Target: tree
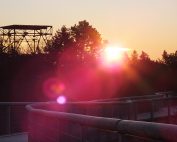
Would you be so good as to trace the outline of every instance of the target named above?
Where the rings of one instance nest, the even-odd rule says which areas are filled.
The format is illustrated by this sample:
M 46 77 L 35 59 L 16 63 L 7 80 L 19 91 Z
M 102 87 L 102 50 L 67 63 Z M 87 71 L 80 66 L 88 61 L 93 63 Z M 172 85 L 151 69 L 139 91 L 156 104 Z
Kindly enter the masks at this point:
M 71 33 L 74 40 L 75 41 L 74 44 L 77 51 L 78 56 L 81 56 L 83 58 L 82 56 L 85 54 L 89 54 L 94 55 L 98 49 L 98 48 L 101 44 L 101 36 L 96 29 L 91 26 L 88 22 L 84 20 L 85 21 L 81 21 L 77 24 L 79 25 L 73 25 L 75 26 L 71 27 Z
M 177 65 L 177 51 L 174 53 L 172 53 L 168 54 L 164 49 L 164 51 L 162 55 L 162 59 L 163 63 L 165 63 L 167 65 L 171 67 L 175 67 L 176 69 Z
M 64 26 L 62 28 L 57 31 L 55 35 L 49 43 L 48 41 L 46 48 L 45 46 L 45 51 L 50 52 L 63 52 L 67 46 L 68 46 L 72 45 L 73 41 L 71 34 L 71 33 L 70 29 L 69 29 Z
M 70 28 L 67 28 L 64 26 L 56 32 L 55 36 L 54 36 L 50 42 L 46 47 L 46 51 L 50 52 L 55 51 L 59 52 L 63 52 L 68 48 L 70 48 L 78 59 L 82 60 L 86 60 L 89 57 L 95 57 L 98 49 L 100 46 L 102 41 L 101 36 L 98 31 L 89 24 L 89 22 L 85 21 L 81 21 Z
M 145 52 L 143 50 L 141 54 L 139 57 L 141 61 L 150 61 L 149 55 Z
M 134 50 L 131 55 L 131 60 L 134 64 L 135 63 L 138 61 L 138 54 L 136 50 Z
M 168 54 L 166 51 L 167 50 L 164 50 L 162 56 L 162 60 L 165 64 L 167 62 Z

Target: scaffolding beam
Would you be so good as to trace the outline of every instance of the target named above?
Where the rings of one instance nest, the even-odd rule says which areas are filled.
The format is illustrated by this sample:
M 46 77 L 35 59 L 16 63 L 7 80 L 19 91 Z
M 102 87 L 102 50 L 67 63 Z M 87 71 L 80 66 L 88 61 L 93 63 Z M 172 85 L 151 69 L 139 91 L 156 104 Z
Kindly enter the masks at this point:
M 36 54 L 44 52 L 44 48 L 48 42 L 50 39 L 51 41 L 53 31 L 53 27 L 48 25 L 10 25 L 8 26 L 4 26 L 0 27 L 0 48 L 3 48 L 2 51 L 6 53 L 17 52 L 23 54 Z

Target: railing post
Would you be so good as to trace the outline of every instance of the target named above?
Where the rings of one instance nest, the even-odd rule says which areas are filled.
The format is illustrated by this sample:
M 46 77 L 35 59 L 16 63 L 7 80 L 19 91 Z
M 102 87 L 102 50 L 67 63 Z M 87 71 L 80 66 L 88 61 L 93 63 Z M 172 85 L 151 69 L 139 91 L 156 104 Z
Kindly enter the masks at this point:
M 9 104 L 7 107 L 7 130 L 8 134 L 11 134 L 11 106 Z
M 122 142 L 122 134 L 121 133 L 117 133 L 118 137 L 118 142 Z
M 168 123 L 171 123 L 171 102 L 169 98 L 167 99 L 168 111 Z
M 134 109 L 134 120 L 137 120 L 137 103 L 135 102 L 133 103 Z
M 84 125 L 83 127 L 81 123 L 80 127 L 81 125 L 81 142 L 85 142 L 85 132 Z
M 130 110 L 131 112 L 130 108 L 131 108 L 130 104 L 130 100 L 128 100 L 128 120 L 130 120 Z
M 34 119 L 33 121 L 33 116 L 32 112 L 28 112 L 28 142 L 35 142 L 35 134 L 34 130 L 35 132 L 35 127 L 33 123 Z M 37 129 L 37 128 L 36 127 L 36 129 Z
M 114 113 L 115 109 L 115 105 L 111 105 L 110 111 L 111 109 L 111 114 L 112 116 L 110 117 L 114 117 L 115 115 Z
M 154 118 L 154 100 L 152 98 L 151 103 L 151 109 L 150 116 L 151 114 L 150 118 L 152 122 Z
M 129 100 L 128 103 L 128 120 L 129 120 L 133 119 L 132 114 L 132 113 L 134 110 L 132 109 L 134 109 L 133 105 L 133 101 L 131 100 Z
M 59 121 L 58 119 L 57 124 L 58 131 L 57 140 L 59 142 L 61 142 L 61 126 Z

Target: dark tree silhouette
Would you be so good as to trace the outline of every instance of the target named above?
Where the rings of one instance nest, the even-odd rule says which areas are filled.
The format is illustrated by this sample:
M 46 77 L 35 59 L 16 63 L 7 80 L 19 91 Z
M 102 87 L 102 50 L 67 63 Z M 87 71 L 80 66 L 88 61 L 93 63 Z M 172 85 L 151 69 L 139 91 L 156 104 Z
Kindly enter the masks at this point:
M 77 53 L 78 55 L 82 56 L 83 53 L 95 54 L 97 50 L 101 43 L 101 36 L 96 29 L 91 26 L 88 22 L 84 20 L 85 21 L 80 21 L 78 25 L 73 25 L 75 26 L 71 27 L 71 33 L 73 38 L 75 42 L 74 42 L 76 50 L 78 50 Z
M 89 22 L 85 21 L 81 21 L 70 28 L 67 28 L 64 26 L 56 32 L 55 36 L 53 38 L 50 42 L 46 47 L 46 51 L 50 52 L 49 53 L 53 51 L 61 52 L 66 51 L 64 50 L 68 48 L 72 49 L 72 54 L 75 54 L 75 58 L 76 57 L 81 60 L 85 60 L 89 57 L 91 57 L 96 56 L 96 52 L 99 47 L 101 46 L 101 42 L 102 42 L 101 36 L 98 31 L 89 24 Z
M 89 85 L 96 87 L 92 83 L 99 84 L 104 88 L 98 87 L 102 93 L 97 97 L 103 98 L 106 91 L 105 87 L 109 86 L 114 83 L 116 92 L 114 97 L 140 95 L 149 91 L 153 91 L 176 90 L 177 82 L 176 75 L 177 77 L 177 51 L 174 53 L 167 53 L 165 50 L 162 55 L 162 59 L 156 62 L 150 59 L 149 55 L 143 51 L 139 56 L 135 49 L 129 57 L 126 53 L 124 57 L 125 60 L 123 68 L 111 73 L 98 66 L 99 62 L 95 62 L 90 60 L 97 56 L 97 51 L 98 49 L 107 45 L 109 41 L 102 41 L 101 36 L 98 31 L 94 28 L 86 21 L 80 21 L 79 23 L 69 28 L 65 26 L 58 30 L 51 41 L 47 45 L 45 50 L 49 54 L 29 54 L 27 55 L 17 54 L 17 56 L 12 56 L 15 52 L 3 52 L 4 47 L 1 48 L 1 39 L 0 42 L 0 59 L 0 66 L 1 70 L 0 79 L 1 77 L 0 86 L 0 99 L 6 101 L 47 101 L 49 98 L 44 94 L 44 90 L 42 88 L 43 83 L 49 79 L 55 77 L 60 80 L 66 82 L 67 85 L 71 82 L 76 83 L 81 81 L 77 80 L 85 80 L 84 74 L 87 74 L 86 71 L 92 74 L 91 78 L 95 78 L 97 80 L 91 80 L 91 84 L 88 84 L 86 90 L 78 85 L 77 91 L 81 93 L 80 88 L 84 92 L 82 95 L 87 99 L 90 97 L 85 94 L 85 92 L 91 93 L 89 89 L 94 90 Z M 73 91 L 65 93 L 69 97 L 73 97 Z M 80 99 L 77 93 L 76 98 Z M 64 79 L 64 75 L 66 75 L 66 81 Z M 88 64 L 81 64 L 86 62 Z M 76 78 L 74 77 L 76 72 Z M 70 71 L 72 75 L 70 76 Z M 89 64 L 88 61 L 91 61 Z
M 63 26 L 62 28 L 57 31 L 55 35 L 52 39 L 47 45 L 45 48 L 45 51 L 50 52 L 63 52 L 66 47 L 71 46 L 73 42 L 73 38 L 72 38 L 70 29 L 68 28 L 65 27 L 67 26 Z
M 149 55 L 145 52 L 143 50 L 141 54 L 139 57 L 141 61 L 150 61 Z
M 131 61 L 135 63 L 138 61 L 138 54 L 136 50 L 134 50 L 131 55 Z
M 168 56 L 168 54 L 166 50 L 164 50 L 162 56 L 162 62 L 165 63 L 166 63 Z
M 4 49 L 3 44 L 2 45 L 3 41 L 1 37 L 0 39 L 0 54 L 2 54 Z
M 175 53 L 171 53 L 169 54 L 164 50 L 163 54 L 162 55 L 162 62 L 171 67 L 175 67 L 176 69 L 177 65 L 177 50 Z

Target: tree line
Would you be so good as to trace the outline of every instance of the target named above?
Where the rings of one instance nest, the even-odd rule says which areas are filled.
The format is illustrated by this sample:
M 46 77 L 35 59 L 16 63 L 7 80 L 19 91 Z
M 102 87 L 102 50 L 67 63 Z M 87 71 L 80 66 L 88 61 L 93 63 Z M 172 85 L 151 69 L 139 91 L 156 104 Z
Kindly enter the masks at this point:
M 106 41 L 102 39 L 101 34 L 88 22 L 84 20 L 79 22 L 73 26 L 69 28 L 64 26 L 57 30 L 51 41 L 50 40 L 41 52 L 39 51 L 35 54 L 25 54 L 18 52 L 9 52 L 4 53 L 3 50 L 0 50 L 0 65 L 1 71 L 0 76 L 1 80 L 0 85 L 0 96 L 3 100 L 10 101 L 20 101 L 31 101 L 38 100 L 43 101 L 48 99 L 44 94 L 41 84 L 48 78 L 52 76 L 58 76 L 59 71 L 62 78 L 62 74 L 66 74 L 72 72 L 76 64 L 80 66 L 80 68 L 85 68 L 89 67 L 94 68 L 94 64 L 99 56 L 99 52 L 98 51 L 108 44 Z M 143 51 L 139 54 L 134 50 L 129 57 L 126 53 L 125 55 L 127 67 L 123 70 L 113 76 L 111 76 L 102 71 L 97 71 L 99 72 L 98 76 L 104 81 L 103 86 L 108 86 L 107 81 L 109 84 L 110 78 L 115 78 L 115 83 L 117 84 L 115 93 L 114 97 L 119 96 L 125 96 L 140 95 L 147 92 L 162 91 L 172 90 L 176 90 L 177 82 L 177 51 L 174 53 L 168 53 L 164 51 L 160 60 L 152 60 L 147 53 Z M 95 98 L 106 98 L 111 97 L 106 94 L 101 96 L 96 96 Z M 84 99 L 94 99 L 94 95 L 89 97 Z M 87 92 L 90 93 L 87 89 L 87 91 L 82 92 L 82 94 Z M 78 78 L 82 78 L 78 74 Z
M 59 29 L 56 32 L 52 39 L 48 41 L 47 45 L 42 49 L 37 51 L 31 55 L 31 52 L 27 52 L 26 55 L 27 56 L 34 56 L 37 54 L 44 55 L 48 54 L 55 55 L 55 54 L 59 55 L 68 50 L 70 50 L 70 56 L 72 56 L 74 61 L 75 60 L 79 60 L 82 62 L 88 62 L 89 59 L 93 59 L 99 56 L 98 51 L 105 46 L 108 42 L 107 40 L 103 40 L 100 33 L 88 22 L 86 20 L 82 21 L 79 21 L 77 25 L 76 23 L 75 25 L 68 28 L 65 26 L 63 26 Z M 136 61 L 140 60 L 141 61 L 151 61 L 166 64 L 166 65 L 175 67 L 177 63 L 177 51 L 174 53 L 167 53 L 164 49 L 164 51 L 161 58 L 155 61 L 152 60 L 146 52 L 142 51 L 140 55 L 139 56 L 136 50 L 134 50 L 130 56 L 126 55 L 125 55 L 128 60 Z M 13 48 L 17 51 L 11 52 L 10 48 L 6 50 L 6 53 L 3 49 L 3 43 L 1 38 L 0 43 L 0 56 L 6 56 L 10 57 L 15 56 L 26 56 L 22 53 L 24 52 L 18 51 L 18 48 Z

